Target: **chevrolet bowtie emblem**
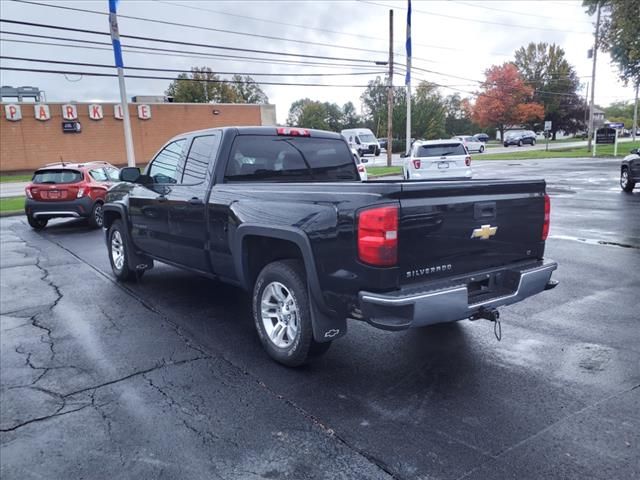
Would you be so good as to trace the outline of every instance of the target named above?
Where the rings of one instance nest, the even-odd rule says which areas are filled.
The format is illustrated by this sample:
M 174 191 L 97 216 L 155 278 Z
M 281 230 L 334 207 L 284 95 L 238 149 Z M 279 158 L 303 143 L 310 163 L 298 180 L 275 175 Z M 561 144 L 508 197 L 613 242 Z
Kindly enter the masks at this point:
M 479 238 L 483 240 L 486 240 L 495 235 L 497 231 L 498 227 L 493 227 L 490 225 L 482 225 L 480 228 L 474 229 L 471 235 L 471 238 Z

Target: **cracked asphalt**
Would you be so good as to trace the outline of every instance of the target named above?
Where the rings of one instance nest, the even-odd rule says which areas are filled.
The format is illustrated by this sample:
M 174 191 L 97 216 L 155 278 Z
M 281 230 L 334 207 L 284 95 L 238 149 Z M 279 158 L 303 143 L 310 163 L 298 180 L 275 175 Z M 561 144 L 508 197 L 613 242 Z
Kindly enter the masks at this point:
M 558 288 L 502 310 L 503 340 L 497 343 L 489 322 L 461 322 L 455 325 L 402 332 L 385 332 L 352 322 L 348 336 L 334 343 L 325 357 L 302 369 L 287 369 L 269 360 L 254 333 L 247 294 L 239 290 L 160 264 L 138 283 L 121 285 L 112 281 L 102 232 L 89 230 L 81 221 L 55 221 L 41 234 L 31 231 L 22 217 L 0 219 L 0 476 L 4 479 L 98 479 L 129 478 L 200 479 L 334 479 L 338 478 L 373 479 L 627 479 L 640 477 L 640 190 L 628 196 L 617 187 L 617 160 L 571 160 L 476 162 L 476 176 L 526 178 L 546 176 L 552 198 L 552 226 L 546 254 L 560 263 Z

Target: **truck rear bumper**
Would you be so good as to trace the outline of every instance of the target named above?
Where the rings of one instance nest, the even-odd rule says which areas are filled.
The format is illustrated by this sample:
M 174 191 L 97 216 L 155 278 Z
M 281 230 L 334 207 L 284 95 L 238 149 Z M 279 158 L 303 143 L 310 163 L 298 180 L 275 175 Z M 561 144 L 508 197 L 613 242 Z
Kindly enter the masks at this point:
M 537 264 L 513 268 L 509 268 L 474 274 L 448 286 L 435 288 L 432 283 L 421 288 L 414 286 L 387 293 L 359 292 L 360 309 L 364 320 L 376 327 L 388 330 L 399 330 L 467 319 L 477 314 L 483 309 L 490 309 L 515 303 L 548 289 L 555 287 L 556 282 L 551 281 L 552 272 L 557 269 L 557 263 L 547 260 Z M 492 288 L 485 291 L 475 287 L 485 282 Z

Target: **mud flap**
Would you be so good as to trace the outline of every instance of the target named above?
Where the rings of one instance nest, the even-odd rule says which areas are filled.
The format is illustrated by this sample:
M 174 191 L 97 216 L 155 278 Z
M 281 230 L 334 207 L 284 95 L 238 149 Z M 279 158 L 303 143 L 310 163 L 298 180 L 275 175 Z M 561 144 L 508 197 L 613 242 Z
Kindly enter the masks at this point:
M 314 340 L 319 343 L 328 342 L 344 336 L 347 331 L 347 325 L 346 318 L 341 318 L 338 316 L 330 316 L 321 311 L 313 297 L 312 293 L 309 291 L 309 297 L 310 309 L 313 331 Z

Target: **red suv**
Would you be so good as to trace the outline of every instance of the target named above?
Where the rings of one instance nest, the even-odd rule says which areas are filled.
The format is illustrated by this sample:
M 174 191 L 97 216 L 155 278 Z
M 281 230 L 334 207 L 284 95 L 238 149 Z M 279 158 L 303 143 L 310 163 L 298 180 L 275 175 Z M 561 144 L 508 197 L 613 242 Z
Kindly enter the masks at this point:
M 102 208 L 107 190 L 113 182 L 118 181 L 119 170 L 107 162 L 65 163 L 48 164 L 34 173 L 32 180 L 25 189 L 26 198 L 25 211 L 30 226 L 37 230 L 44 229 L 50 218 L 65 217 L 81 217 L 88 218 L 90 225 L 95 228 L 100 228 L 103 224 L 103 212 Z

